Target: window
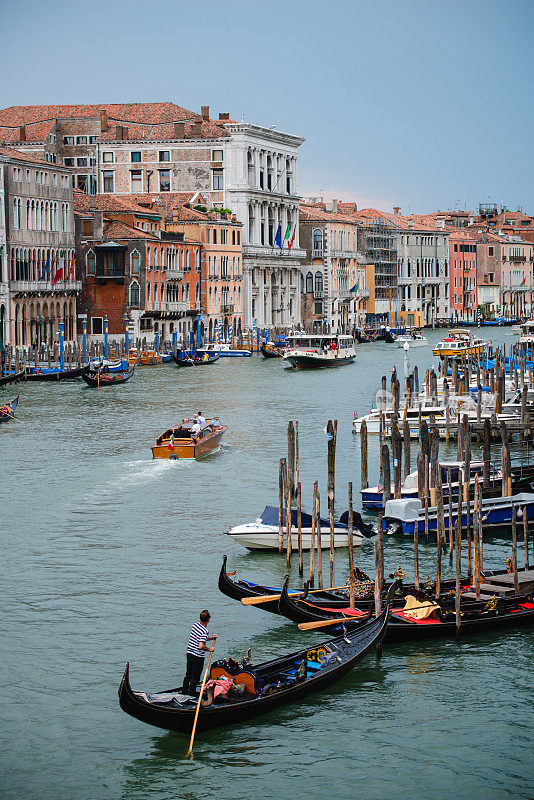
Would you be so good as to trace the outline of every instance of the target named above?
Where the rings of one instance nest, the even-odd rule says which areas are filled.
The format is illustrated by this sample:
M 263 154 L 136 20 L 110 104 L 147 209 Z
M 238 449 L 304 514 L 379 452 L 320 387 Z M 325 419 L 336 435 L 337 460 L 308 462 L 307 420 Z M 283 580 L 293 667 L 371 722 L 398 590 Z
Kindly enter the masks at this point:
M 81 145 L 86 145 L 88 142 L 88 137 L 86 136 L 77 136 L 76 139 L 76 144 Z
M 26 169 L 26 182 L 30 183 L 31 177 L 31 173 L 29 169 Z
M 89 144 L 93 144 L 97 142 L 98 138 L 96 135 L 92 135 L 90 136 L 89 137 Z
M 106 163 L 113 163 L 114 161 L 114 152 L 108 152 L 110 151 L 106 152 L 103 152 L 102 157 L 103 162 Z
M 78 168 L 79 167 L 84 167 L 88 166 L 88 158 L 86 157 L 78 157 L 76 160 Z
M 18 167 L 13 167 L 13 177 L 14 181 L 21 182 L 22 180 L 22 169 Z
M 103 332 L 103 317 L 91 317 L 91 334 L 101 335 Z
M 212 179 L 213 183 L 213 190 L 221 190 L 224 188 L 223 183 L 223 170 L 219 169 L 215 169 L 217 170 L 213 170 L 213 175 Z
M 306 276 L 306 293 L 312 293 L 313 291 L 313 276 L 311 272 L 308 272 Z
M 130 154 L 130 159 L 131 163 L 140 163 L 141 161 L 141 152 L 139 151 L 132 151 Z
M 488 254 L 489 256 L 493 256 L 494 254 L 494 248 L 493 246 L 489 246 L 488 249 Z
M 77 188 L 81 190 L 82 191 L 87 192 L 88 184 L 88 176 L 86 175 L 77 175 L 76 178 L 76 182 Z
M 143 191 L 142 184 L 142 170 L 131 170 L 130 176 L 131 182 L 131 193 L 140 193 Z
M 96 259 L 95 255 L 93 251 L 88 251 L 86 258 L 86 267 L 87 275 L 96 275 Z
M 221 162 L 223 161 L 223 150 L 219 149 L 215 150 L 212 150 L 212 161 Z
M 323 233 L 321 229 L 315 229 L 313 232 L 313 249 L 323 251 Z
M 75 143 L 75 139 L 74 136 L 64 136 L 63 139 L 63 144 L 69 145 L 73 145 Z
M 131 275 L 140 275 L 140 255 L 138 251 L 134 250 L 131 255 Z
M 159 191 L 164 192 L 170 192 L 171 188 L 170 179 L 170 170 L 159 170 Z
M 140 303 L 140 287 L 137 282 L 133 282 L 130 286 L 130 307 L 139 307 Z
M 220 234 L 220 244 L 224 245 L 228 244 L 228 230 L 226 229 L 221 229 Z
M 323 313 L 323 305 L 322 301 L 319 300 L 314 302 L 314 315 L 322 315 Z
M 213 229 L 213 244 L 217 244 L 217 229 Z
M 103 193 L 112 193 L 114 190 L 114 171 L 102 171 L 103 185 Z
M 319 293 L 323 291 L 323 276 L 321 272 L 317 271 L 315 274 L 315 292 Z
M 170 160 L 170 151 L 166 150 L 162 151 L 159 151 L 159 161 L 162 162 L 169 162 Z

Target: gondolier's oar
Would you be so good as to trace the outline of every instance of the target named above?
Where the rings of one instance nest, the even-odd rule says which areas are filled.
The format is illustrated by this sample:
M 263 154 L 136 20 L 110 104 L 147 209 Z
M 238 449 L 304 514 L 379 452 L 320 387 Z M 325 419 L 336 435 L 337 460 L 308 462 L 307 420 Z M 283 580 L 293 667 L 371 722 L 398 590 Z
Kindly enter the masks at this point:
M 279 600 L 282 594 L 272 594 L 268 595 L 242 598 L 240 602 L 244 605 L 250 605 L 259 604 L 273 600 Z M 308 594 L 312 594 L 337 591 L 343 589 L 348 589 L 347 585 L 338 587 L 334 587 L 327 589 L 318 589 L 308 592 Z M 289 598 L 290 597 L 298 596 L 304 594 L 303 590 L 298 592 L 292 592 L 288 593 Z
M 207 665 L 206 666 L 200 691 L 199 699 L 196 710 L 194 720 L 188 751 L 185 758 L 192 758 L 193 754 L 192 750 L 194 741 L 198 717 L 201 705 L 202 698 L 204 689 L 206 682 L 211 660 L 213 654 L 213 650 L 209 656 Z
M 359 622 L 363 621 L 369 618 L 369 614 L 362 614 L 362 616 L 352 617 L 346 617 L 319 621 L 299 623 L 298 626 L 299 630 L 310 630 L 331 625 L 344 623 L 351 620 Z

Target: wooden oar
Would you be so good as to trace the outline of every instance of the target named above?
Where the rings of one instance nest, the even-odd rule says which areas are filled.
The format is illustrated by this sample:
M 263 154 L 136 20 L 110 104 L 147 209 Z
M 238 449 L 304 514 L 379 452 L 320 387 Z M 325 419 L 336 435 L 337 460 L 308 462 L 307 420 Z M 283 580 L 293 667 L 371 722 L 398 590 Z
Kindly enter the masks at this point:
M 7 416 L 11 418 L 15 421 L 20 422 L 18 423 L 22 424 L 22 421 L 21 421 L 16 418 L 11 414 L 8 412 L 3 411 L 2 413 L 1 411 L 1 416 Z
M 244 605 L 252 605 L 264 603 L 273 600 L 279 600 L 282 594 L 270 594 L 272 595 L 267 595 L 252 597 L 242 598 L 240 602 Z M 338 591 L 336 590 L 347 589 L 346 585 L 338 587 L 334 587 L 327 589 L 318 589 L 307 592 L 311 594 Z M 291 597 L 303 595 L 304 594 L 304 590 L 297 592 L 291 592 L 287 595 Z
M 195 736 L 198 717 L 201 705 L 202 698 L 204 689 L 206 682 L 211 660 L 214 651 L 210 652 L 210 653 L 204 674 L 203 679 L 201 686 L 199 698 L 195 714 L 193 726 L 188 751 L 185 758 L 193 758 L 193 753 L 192 749 Z
M 314 629 L 326 626 L 343 623 L 353 620 L 359 622 L 369 618 L 369 614 L 364 614 L 359 617 L 346 617 L 326 620 L 324 621 L 319 621 L 299 623 L 298 627 L 301 631 Z

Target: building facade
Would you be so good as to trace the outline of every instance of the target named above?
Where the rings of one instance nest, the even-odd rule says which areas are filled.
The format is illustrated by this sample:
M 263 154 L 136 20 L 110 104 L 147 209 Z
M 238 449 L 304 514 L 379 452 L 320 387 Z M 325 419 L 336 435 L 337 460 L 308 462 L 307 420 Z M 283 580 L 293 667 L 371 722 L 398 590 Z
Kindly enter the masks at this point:
M 9 340 L 9 279 L 7 253 L 6 198 L 5 196 L 6 164 L 0 160 L 0 351 Z
M 398 320 L 401 324 L 418 327 L 433 326 L 437 320 L 447 319 L 450 315 L 449 292 L 449 232 L 429 218 L 403 217 L 397 214 L 399 223 L 398 278 Z
M 501 282 L 502 310 L 504 315 L 515 318 L 521 318 L 529 316 L 532 312 L 533 284 L 533 244 L 516 235 L 499 236 L 501 240 Z
M 477 248 L 476 241 L 472 234 L 462 229 L 450 232 L 449 243 L 450 284 L 449 288 L 451 312 L 455 319 L 464 322 L 475 322 L 477 318 Z
M 64 337 L 66 341 L 74 341 L 76 334 L 76 302 L 81 286 L 74 276 L 74 236 L 73 205 L 70 170 L 10 148 L 0 148 L 0 161 L 3 177 L 4 241 L 0 246 L 5 248 L 2 263 L 3 330 L 4 342 L 16 346 L 25 346 L 46 343 L 51 345 L 59 339 L 59 321 L 64 320 Z M 6 304 L 6 282 L 10 300 Z

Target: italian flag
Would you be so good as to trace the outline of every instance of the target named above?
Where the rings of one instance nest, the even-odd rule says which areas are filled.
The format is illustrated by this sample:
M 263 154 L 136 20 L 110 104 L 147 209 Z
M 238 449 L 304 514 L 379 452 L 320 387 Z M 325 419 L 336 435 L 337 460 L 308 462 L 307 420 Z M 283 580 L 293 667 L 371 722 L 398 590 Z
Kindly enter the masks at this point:
M 296 225 L 291 236 L 288 243 L 288 250 L 291 250 L 292 247 L 294 242 L 296 231 Z M 285 237 L 285 239 L 289 238 L 290 227 L 288 226 Z
M 356 299 L 359 299 L 359 280 L 352 288 L 350 291 L 356 294 Z
M 63 279 L 64 273 L 64 256 L 65 252 L 64 249 L 61 253 L 59 261 L 58 266 L 55 273 L 53 283 L 54 287 L 58 281 Z
M 168 446 L 169 449 L 172 450 L 174 446 L 174 434 L 171 434 L 171 435 Z

